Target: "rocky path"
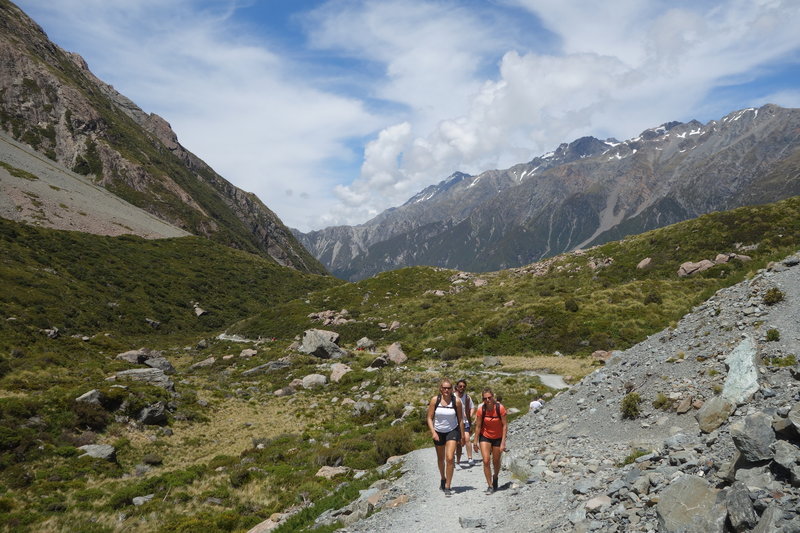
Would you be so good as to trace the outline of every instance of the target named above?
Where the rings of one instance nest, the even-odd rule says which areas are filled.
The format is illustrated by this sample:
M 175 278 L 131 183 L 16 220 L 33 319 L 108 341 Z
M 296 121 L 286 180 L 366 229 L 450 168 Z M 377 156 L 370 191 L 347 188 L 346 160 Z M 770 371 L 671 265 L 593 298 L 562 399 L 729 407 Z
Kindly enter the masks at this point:
M 623 352 L 616 352 L 609 362 L 545 405 L 541 413 L 524 415 L 510 423 L 509 453 L 505 454 L 500 480 L 503 489 L 487 497 L 481 465 L 455 471 L 453 483 L 456 493 L 449 498 L 439 491 L 434 449 L 418 450 L 404 457 L 404 475 L 394 482 L 382 481 L 364 493 L 350 515 L 339 514 L 349 533 L 380 531 L 483 531 L 504 532 L 573 531 L 610 533 L 633 532 L 800 532 L 800 343 L 800 253 L 760 271 L 751 279 L 721 291 L 687 315 L 676 325 Z M 632 419 L 621 416 L 622 399 L 632 391 L 641 396 L 640 414 Z M 768 304 L 767 294 L 778 290 L 782 300 Z M 358 521 L 372 507 L 381 511 Z
M 549 508 L 560 498 L 559 493 L 542 484 L 514 481 L 507 469 L 501 472 L 499 490 L 490 496 L 485 494 L 486 483 L 482 463 L 462 468 L 457 465 L 452 484 L 455 493 L 448 498 L 438 489 L 439 477 L 435 459 L 435 451 L 432 447 L 413 452 L 405 456 L 404 474 L 388 491 L 382 498 L 390 500 L 404 494 L 408 499 L 408 503 L 377 513 L 343 530 L 352 533 L 363 533 L 379 531 L 423 531 L 431 533 L 456 531 L 487 530 L 498 532 L 511 532 L 534 531 L 548 522 Z M 530 506 L 531 500 L 536 500 L 537 506 Z

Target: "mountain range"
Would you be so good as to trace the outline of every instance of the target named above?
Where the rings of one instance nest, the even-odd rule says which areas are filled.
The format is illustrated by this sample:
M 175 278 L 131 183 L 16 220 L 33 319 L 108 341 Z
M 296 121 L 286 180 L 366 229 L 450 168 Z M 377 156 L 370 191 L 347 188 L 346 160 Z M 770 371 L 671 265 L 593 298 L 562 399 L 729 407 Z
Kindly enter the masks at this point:
M 66 51 L 51 42 L 39 26 L 10 1 L 0 0 L 0 115 L 0 129 L 14 140 L 31 147 L 39 156 L 34 155 L 21 166 L 45 167 L 62 182 L 76 183 L 85 175 L 90 185 L 99 186 L 109 193 L 96 197 L 106 205 L 99 211 L 109 211 L 122 200 L 176 227 L 176 233 L 202 236 L 231 247 L 268 257 L 280 264 L 304 272 L 325 273 L 324 267 L 305 250 L 278 217 L 257 197 L 234 186 L 181 144 L 168 122 L 158 115 L 145 112 L 129 99 L 95 76 L 81 56 Z M 46 202 L 30 194 L 17 195 L 18 202 L 8 207 L 26 221 L 66 229 L 81 226 L 76 222 L 86 211 L 62 208 L 56 217 L 37 216 L 36 202 L 70 206 L 69 190 L 45 189 L 49 195 Z M 142 234 L 127 223 L 118 221 L 116 227 L 131 226 L 131 233 Z M 12 165 L 6 171 L 16 174 L 25 169 Z M 24 150 L 13 148 L 15 157 L 24 157 Z M 103 232 L 102 224 L 94 224 L 93 231 Z
M 490 170 L 473 176 L 457 172 L 436 185 L 429 186 L 398 207 L 389 209 L 361 225 L 332 227 L 306 233 L 295 232 L 302 244 L 334 274 L 348 280 L 363 279 L 381 271 L 412 265 L 432 265 L 472 271 L 489 271 L 519 266 L 564 252 L 588 247 L 716 211 L 770 202 L 800 194 L 800 110 L 770 105 L 739 110 L 705 124 L 696 121 L 664 123 L 624 142 L 584 137 L 561 145 L 554 151 L 504 170 Z

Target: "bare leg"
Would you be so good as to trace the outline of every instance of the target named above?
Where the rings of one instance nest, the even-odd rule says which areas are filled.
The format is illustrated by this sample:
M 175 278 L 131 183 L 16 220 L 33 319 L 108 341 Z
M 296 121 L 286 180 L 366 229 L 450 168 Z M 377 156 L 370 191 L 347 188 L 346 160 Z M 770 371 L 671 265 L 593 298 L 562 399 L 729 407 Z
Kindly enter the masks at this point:
M 492 464 L 491 457 L 492 450 L 491 443 L 487 442 L 480 442 L 480 447 L 484 472 L 487 483 L 488 486 L 492 486 L 492 481 L 491 468 Z
M 445 446 L 435 446 L 437 457 L 437 464 L 440 474 L 440 479 L 445 479 Z
M 492 456 L 494 471 L 494 478 L 498 478 L 501 464 L 501 448 L 498 446 L 492 448 Z
M 472 446 L 468 443 L 470 443 L 470 433 L 467 431 L 465 431 L 465 436 L 467 444 L 465 445 L 467 457 L 470 462 L 472 459 Z
M 454 457 L 456 446 L 456 441 L 447 441 L 444 446 L 445 458 L 445 480 L 446 478 L 445 488 L 450 488 L 453 475 L 454 467 Z

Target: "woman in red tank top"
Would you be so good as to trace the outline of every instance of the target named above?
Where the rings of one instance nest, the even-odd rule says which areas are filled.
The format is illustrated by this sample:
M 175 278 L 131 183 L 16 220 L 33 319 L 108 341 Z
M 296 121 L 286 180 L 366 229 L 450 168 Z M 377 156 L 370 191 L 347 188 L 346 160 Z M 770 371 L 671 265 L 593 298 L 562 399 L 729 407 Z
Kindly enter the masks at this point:
M 498 489 L 498 478 L 502 453 L 506 448 L 506 439 L 508 427 L 505 407 L 495 400 L 494 394 L 490 388 L 485 388 L 482 393 L 483 404 L 477 409 L 473 442 L 474 449 L 481 452 L 484 472 L 488 486 L 485 492 L 491 494 Z M 494 475 L 491 474 L 493 466 Z

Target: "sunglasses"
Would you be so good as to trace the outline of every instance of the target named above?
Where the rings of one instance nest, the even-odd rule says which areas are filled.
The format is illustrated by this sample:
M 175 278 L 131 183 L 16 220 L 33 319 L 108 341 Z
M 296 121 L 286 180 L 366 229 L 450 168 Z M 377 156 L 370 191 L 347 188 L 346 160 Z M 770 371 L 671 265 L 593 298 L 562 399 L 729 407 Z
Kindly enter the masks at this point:
M 443 386 L 440 388 L 443 390 L 451 390 L 452 388 L 452 386 L 447 387 Z
M 490 396 L 488 397 L 483 397 L 483 401 L 488 401 L 492 399 L 493 397 L 494 396 Z

